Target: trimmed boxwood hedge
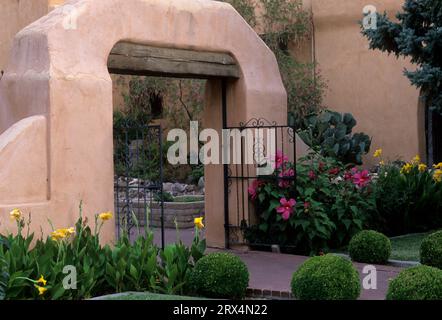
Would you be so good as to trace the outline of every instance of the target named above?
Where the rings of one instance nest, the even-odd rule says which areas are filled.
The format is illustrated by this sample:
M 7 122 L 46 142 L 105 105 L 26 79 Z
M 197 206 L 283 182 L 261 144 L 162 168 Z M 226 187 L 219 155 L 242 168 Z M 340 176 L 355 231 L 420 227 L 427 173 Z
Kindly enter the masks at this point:
M 438 231 L 430 235 L 423 240 L 421 244 L 420 251 L 420 259 L 422 264 L 442 269 L 442 231 Z
M 392 248 L 391 244 L 390 239 L 381 233 L 371 230 L 365 230 L 356 234 L 351 240 L 349 244 L 349 254 L 353 261 L 365 263 L 378 264 L 385 264 L 388 260 L 391 254 Z
M 297 299 L 304 300 L 354 300 L 359 297 L 361 289 L 359 277 L 358 273 L 350 261 L 342 257 L 329 254 L 324 256 L 313 257 L 305 261 L 293 275 L 291 283 L 292 293 Z
M 193 271 L 189 274 L 188 283 L 191 291 L 199 295 L 210 298 L 216 298 L 239 299 L 244 298 L 249 282 L 249 273 L 247 267 L 243 261 L 235 255 L 228 253 L 211 253 L 198 260 Z
M 403 270 L 395 279 L 390 282 L 387 294 L 387 300 L 442 300 L 442 270 L 432 267 L 423 265 Z

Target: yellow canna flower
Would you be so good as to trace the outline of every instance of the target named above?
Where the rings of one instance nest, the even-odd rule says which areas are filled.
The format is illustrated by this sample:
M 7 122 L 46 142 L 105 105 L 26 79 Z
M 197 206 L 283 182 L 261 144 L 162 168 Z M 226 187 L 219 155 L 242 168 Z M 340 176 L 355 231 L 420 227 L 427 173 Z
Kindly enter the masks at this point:
M 71 228 L 66 228 L 58 229 L 52 232 L 51 234 L 51 238 L 54 240 L 59 240 L 64 239 L 74 234 L 75 234 L 75 230 L 72 226 Z
M 66 233 L 61 229 L 60 229 L 53 231 L 51 234 L 51 238 L 56 241 L 66 238 Z
M 442 162 L 439 163 L 432 166 L 435 168 L 436 169 L 442 169 Z
M 421 161 L 421 159 L 419 155 L 417 155 L 413 158 L 412 163 L 413 164 L 419 164 Z
M 35 286 L 37 289 L 39 293 L 39 295 L 43 295 L 47 290 L 47 288 L 41 286 L 35 285 Z
M 401 172 L 402 174 L 406 174 L 410 173 L 413 168 L 413 165 L 412 165 L 408 163 L 406 164 L 402 167 Z
M 41 285 L 46 286 L 47 282 L 48 281 L 44 279 L 43 275 L 41 275 L 41 276 L 36 282 L 39 284 L 43 284 Z
M 205 228 L 204 227 L 203 221 L 204 217 L 198 217 L 200 218 L 195 218 L 194 221 L 195 226 L 199 229 Z
M 383 149 L 382 151 L 382 149 L 377 149 L 374 153 L 373 157 L 378 158 L 382 156 Z
M 20 210 L 19 209 L 15 209 L 10 212 L 10 219 L 12 220 L 19 221 L 21 218 L 22 214 Z
M 420 172 L 425 172 L 427 169 L 427 165 L 423 164 L 419 164 L 418 168 Z
M 433 177 L 436 182 L 442 182 L 442 170 L 440 169 L 439 169 L 435 171 Z
M 112 219 L 113 215 L 111 212 L 106 212 L 99 214 L 99 218 L 103 221 L 106 221 Z

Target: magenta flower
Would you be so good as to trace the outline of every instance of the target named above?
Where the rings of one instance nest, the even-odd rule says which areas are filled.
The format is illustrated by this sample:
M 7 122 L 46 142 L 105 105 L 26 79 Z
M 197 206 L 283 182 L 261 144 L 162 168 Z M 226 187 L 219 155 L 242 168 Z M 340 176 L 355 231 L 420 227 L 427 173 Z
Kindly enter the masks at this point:
M 336 167 L 337 168 L 332 168 L 334 169 L 329 170 L 329 174 L 332 175 L 337 175 L 340 171 L 340 169 Z
M 275 169 L 278 169 L 284 166 L 284 164 L 288 161 L 288 157 L 285 155 L 284 155 L 282 151 L 278 150 L 276 153 L 274 161 L 275 161 L 274 166 Z
M 254 200 L 255 200 L 257 196 L 258 189 L 265 183 L 263 182 L 258 180 L 254 180 L 252 183 L 252 185 L 248 187 L 248 191 L 249 195 L 253 201 Z
M 353 175 L 352 173 L 347 171 L 348 172 L 345 172 L 344 176 L 344 180 L 346 181 L 351 180 L 353 179 Z
M 315 180 L 316 179 L 316 175 L 314 171 L 312 170 L 310 170 L 308 174 L 308 175 L 311 180 Z
M 360 172 L 356 170 L 352 178 L 355 185 L 361 188 L 366 186 L 370 183 L 371 179 L 369 175 L 369 171 L 367 170 L 360 171 Z
M 283 170 L 279 175 L 280 178 L 288 178 L 293 177 L 295 176 L 295 172 L 294 169 L 286 169 L 288 170 Z M 288 188 L 290 185 L 290 180 L 281 179 L 278 184 L 280 188 Z
M 276 209 L 276 211 L 282 215 L 283 220 L 287 221 L 290 217 L 293 212 L 294 208 L 294 207 L 296 204 L 296 200 L 294 199 L 287 200 L 286 198 L 281 198 L 280 201 L 281 206 Z

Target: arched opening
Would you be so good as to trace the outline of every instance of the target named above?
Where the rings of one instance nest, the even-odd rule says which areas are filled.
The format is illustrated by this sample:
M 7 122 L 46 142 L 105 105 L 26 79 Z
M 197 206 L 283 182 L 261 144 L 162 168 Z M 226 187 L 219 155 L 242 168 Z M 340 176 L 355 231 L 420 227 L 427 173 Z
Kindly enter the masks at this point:
M 146 0 L 72 0 L 30 25 L 16 35 L 11 55 L 11 60 L 0 83 L 0 151 L 0 167 L 9 169 L 1 171 L 0 188 L 0 215 L 16 208 L 32 212 L 37 232 L 49 233 L 48 218 L 56 225 L 69 226 L 77 220 L 79 203 L 83 202 L 83 213 L 91 222 L 97 212 L 114 211 L 113 134 L 112 82 L 109 73 L 118 73 L 113 67 L 136 73 L 148 71 L 163 75 L 180 76 L 186 73 L 193 78 L 207 78 L 204 115 L 206 126 L 220 132 L 225 125 L 234 126 L 253 118 L 264 118 L 279 124 L 287 124 L 287 96 L 281 78 L 275 56 L 232 6 L 216 1 L 173 0 L 168 1 Z M 211 217 L 207 219 L 206 232 L 211 235 L 207 245 L 221 247 L 225 245 L 224 200 L 220 192 L 220 184 L 223 180 L 223 166 L 209 165 L 205 167 L 206 183 L 206 201 Z M 185 61 L 171 57 L 161 70 L 146 68 L 145 63 L 159 66 L 164 57 L 158 56 L 153 59 L 134 59 L 141 63 L 140 67 L 114 66 L 107 64 L 115 45 L 123 42 L 143 45 L 162 50 L 187 50 L 193 55 Z M 102 228 L 102 242 L 113 242 L 116 228 L 109 223 Z M 207 60 L 215 57 L 228 56 L 222 63 Z M 127 61 L 127 52 L 114 57 Z M 208 62 L 216 72 L 207 74 Z M 233 56 L 236 65 L 226 66 Z M 6 223 L 2 228 L 13 227 Z
M 125 78 L 113 82 L 124 92 L 123 106 L 116 106 L 114 101 L 114 147 L 115 207 L 117 236 L 126 233 L 135 238 L 137 233 L 142 232 L 147 228 L 153 232 L 157 243 L 163 245 L 176 241 L 177 232 L 184 243 L 190 245 L 193 238 L 194 218 L 205 216 L 204 189 L 204 181 L 187 181 L 197 172 L 204 168 L 200 162 L 196 164 L 183 163 L 173 166 L 169 164 L 166 157 L 168 144 L 166 137 L 169 130 L 182 128 L 189 135 L 190 121 L 198 123 L 198 129 L 202 128 L 201 119 L 205 94 L 199 90 L 193 91 L 195 86 L 205 86 L 205 81 L 234 81 L 240 77 L 240 70 L 234 58 L 226 53 L 207 52 L 178 49 L 162 48 L 127 42 L 119 42 L 113 48 L 108 59 L 108 68 L 110 73 Z M 189 120 L 189 124 L 176 122 L 176 114 L 181 112 L 184 121 Z M 223 106 L 222 101 L 226 101 L 226 91 L 219 88 L 221 92 L 219 104 Z M 187 95 L 196 99 L 189 104 L 186 100 Z M 171 112 L 175 114 L 173 118 L 167 116 Z M 198 78 L 201 82 L 190 81 Z M 169 107 L 174 110 L 162 110 Z M 202 104 L 195 107 L 193 103 Z M 114 94 L 120 90 L 113 90 Z

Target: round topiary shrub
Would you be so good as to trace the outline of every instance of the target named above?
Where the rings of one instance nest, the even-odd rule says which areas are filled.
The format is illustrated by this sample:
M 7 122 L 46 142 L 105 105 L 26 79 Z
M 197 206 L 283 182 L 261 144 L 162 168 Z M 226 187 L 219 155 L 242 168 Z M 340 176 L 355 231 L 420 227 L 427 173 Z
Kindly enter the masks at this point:
M 351 240 L 348 248 L 350 257 L 354 261 L 366 263 L 377 264 L 383 264 L 387 262 L 391 254 L 392 249 L 390 239 L 384 235 L 378 232 L 371 230 L 365 230 L 356 234 Z
M 442 269 L 442 230 L 432 234 L 427 237 L 422 241 L 420 249 L 420 259 L 422 264 Z
M 442 300 L 442 270 L 432 267 L 422 265 L 403 270 L 395 279 L 390 282 L 387 294 L 387 300 Z
M 245 296 L 249 281 L 249 273 L 246 265 L 241 259 L 234 255 L 229 253 L 211 253 L 198 260 L 193 270 L 189 276 L 189 288 L 195 293 L 210 298 L 217 298 L 240 299 Z
M 304 262 L 294 274 L 291 283 L 292 293 L 297 299 L 304 300 L 353 300 L 358 298 L 361 290 L 358 273 L 350 261 L 342 257 L 328 254 L 324 256 L 313 257 Z

